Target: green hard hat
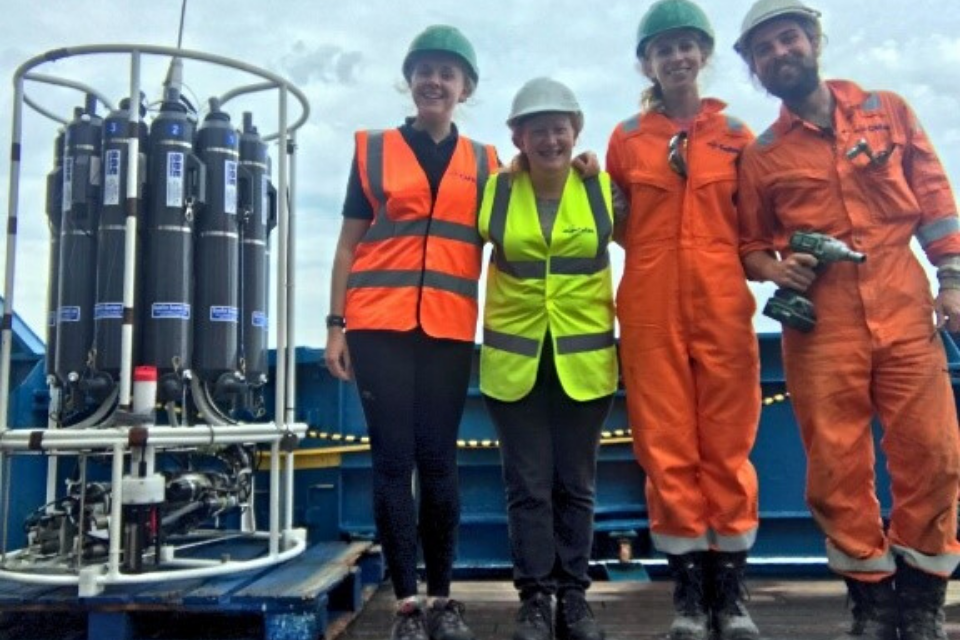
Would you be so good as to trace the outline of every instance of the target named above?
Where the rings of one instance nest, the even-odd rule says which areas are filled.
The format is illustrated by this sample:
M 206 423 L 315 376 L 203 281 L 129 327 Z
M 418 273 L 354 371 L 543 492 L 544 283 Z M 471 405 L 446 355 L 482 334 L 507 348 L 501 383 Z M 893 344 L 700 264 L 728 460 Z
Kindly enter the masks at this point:
M 442 52 L 452 54 L 461 59 L 465 66 L 468 74 L 472 79 L 474 84 L 478 84 L 479 76 L 476 55 L 473 47 L 467 38 L 456 28 L 446 25 L 434 25 L 427 28 L 414 39 L 404 59 L 402 68 L 404 76 L 408 82 L 410 81 L 416 54 L 430 52 Z
M 639 59 L 643 57 L 645 47 L 652 38 L 660 34 L 671 30 L 684 28 L 695 29 L 705 35 L 712 45 L 714 39 L 714 33 L 706 14 L 695 4 L 689 0 L 657 0 L 647 11 L 641 19 L 638 29 L 636 54 Z

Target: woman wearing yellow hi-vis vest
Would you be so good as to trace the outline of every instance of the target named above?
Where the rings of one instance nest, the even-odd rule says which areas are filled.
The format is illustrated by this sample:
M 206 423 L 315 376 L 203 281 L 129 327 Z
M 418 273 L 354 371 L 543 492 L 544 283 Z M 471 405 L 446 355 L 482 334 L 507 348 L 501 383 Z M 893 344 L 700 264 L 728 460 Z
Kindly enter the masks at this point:
M 597 453 L 602 425 L 609 412 L 618 379 L 612 282 L 608 251 L 613 222 L 610 178 L 604 173 L 585 179 L 571 169 L 572 150 L 583 124 L 583 115 L 570 88 L 546 77 L 529 81 L 516 96 L 508 123 L 520 153 L 510 168 L 487 181 L 479 223 L 480 235 L 494 246 L 487 278 L 479 384 L 500 439 L 515 584 L 521 599 L 513 640 L 549 640 L 555 636 L 561 640 L 601 640 L 604 636 L 585 600 L 588 564 L 592 541 Z M 554 594 L 557 599 L 555 617 L 551 607 Z

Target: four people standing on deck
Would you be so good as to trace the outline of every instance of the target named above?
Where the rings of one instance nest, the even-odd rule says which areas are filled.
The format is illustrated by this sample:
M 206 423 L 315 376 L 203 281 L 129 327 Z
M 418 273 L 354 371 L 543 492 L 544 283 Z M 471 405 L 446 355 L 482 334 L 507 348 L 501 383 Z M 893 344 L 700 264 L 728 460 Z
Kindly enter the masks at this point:
M 956 503 L 960 466 L 955 409 L 939 343 L 930 339 L 933 312 L 954 331 L 960 327 L 960 227 L 942 169 L 908 107 L 894 94 L 865 92 L 851 83 L 820 81 L 816 65 L 821 43 L 818 13 L 796 0 L 759 0 L 747 15 L 736 47 L 767 91 L 783 100 L 781 119 L 758 140 L 715 99 L 700 96 L 698 78 L 714 48 L 714 32 L 703 10 L 689 0 L 657 0 L 641 19 L 635 53 L 651 86 L 644 94 L 640 113 L 619 124 L 609 139 L 607 173 L 585 179 L 570 170 L 572 151 L 584 117 L 570 89 L 546 77 L 533 80 L 517 93 L 508 123 L 521 156 L 496 178 L 496 152 L 458 135 L 452 110 L 475 90 L 478 74 L 472 46 L 452 27 L 431 27 L 415 40 L 403 65 L 418 114 L 395 131 L 359 132 L 332 281 L 327 361 L 334 376 L 357 379 L 371 436 L 376 520 L 398 602 L 394 639 L 472 640 L 462 605 L 449 597 L 459 513 L 455 447 L 473 350 L 481 237 L 494 245 L 488 276 L 480 384 L 501 444 L 515 582 L 521 597 L 514 640 L 598 639 L 604 636 L 586 602 L 599 436 L 618 381 L 608 243 L 611 235 L 627 252 L 617 299 L 622 367 L 635 452 L 645 471 L 652 543 L 667 557 L 675 585 L 671 640 L 753 640 L 761 637 L 744 604 L 744 569 L 758 530 L 758 479 L 749 459 L 760 417 L 759 359 L 747 276 L 811 294 L 819 307 L 820 325 L 807 335 L 784 329 L 784 363 L 808 458 L 808 500 L 827 537 L 829 564 L 848 579 L 858 631 L 882 640 L 943 640 L 943 591 L 960 555 L 956 539 Z M 843 264 L 818 274 L 814 258 L 789 252 L 785 239 L 796 229 L 830 234 L 879 257 L 876 271 Z M 872 488 L 873 455 L 861 452 L 875 412 L 886 429 L 885 448 L 890 460 L 895 512 L 885 532 Z M 926 279 L 906 245 L 914 231 L 938 269 L 941 291 L 936 301 L 923 298 Z M 795 204 L 829 195 L 816 187 L 827 173 L 844 189 L 862 192 L 857 207 Z M 417 535 L 423 544 L 428 601 L 417 597 Z M 904 302 L 871 303 L 869 274 Z M 836 362 L 837 341 L 863 345 L 863 358 Z M 906 475 L 919 465 L 936 471 L 938 481 L 919 484 Z M 905 339 L 877 352 L 875 332 Z M 409 483 L 414 467 L 419 471 L 419 518 Z M 834 438 L 832 424 L 850 425 Z

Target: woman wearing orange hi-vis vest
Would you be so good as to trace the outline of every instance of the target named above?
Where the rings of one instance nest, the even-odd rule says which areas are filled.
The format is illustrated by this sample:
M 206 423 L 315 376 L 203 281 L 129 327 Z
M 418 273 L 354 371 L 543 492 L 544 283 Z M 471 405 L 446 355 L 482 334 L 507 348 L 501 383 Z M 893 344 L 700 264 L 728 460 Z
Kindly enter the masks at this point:
M 391 636 L 392 640 L 472 640 L 474 636 L 463 620 L 464 605 L 449 597 L 460 512 L 456 449 L 457 434 L 467 394 L 477 321 L 477 283 L 481 268 L 481 242 L 475 226 L 480 197 L 487 176 L 498 164 L 494 149 L 461 136 L 452 120 L 454 108 L 472 94 L 478 82 L 476 56 L 470 42 L 452 26 L 431 26 L 415 38 L 402 65 L 418 113 L 399 128 L 380 131 L 361 131 L 356 134 L 356 153 L 343 211 L 344 218 L 333 266 L 326 360 L 331 373 L 342 380 L 356 378 L 370 436 L 375 520 L 398 603 Z M 418 536 L 422 549 L 426 573 L 427 602 L 418 597 Z M 414 470 L 419 484 L 419 512 L 410 488 Z
M 617 221 L 616 239 L 625 249 L 625 268 L 616 299 L 621 333 L 620 352 L 635 452 L 648 477 L 646 491 L 653 544 L 667 556 L 675 584 L 675 617 L 670 629 L 671 640 L 705 640 L 714 631 L 720 640 L 752 640 L 760 636 L 743 603 L 743 576 L 747 553 L 755 540 L 758 524 L 758 487 L 756 473 L 749 460 L 759 423 L 760 399 L 758 345 L 751 325 L 755 306 L 738 253 L 738 216 L 735 200 L 738 156 L 753 136 L 739 120 L 723 114 L 724 103 L 700 96 L 696 79 L 713 49 L 714 35 L 705 13 L 689 0 L 661 0 L 653 4 L 640 21 L 636 53 L 645 75 L 654 83 L 644 94 L 641 112 L 620 124 L 610 138 L 606 167 L 630 204 L 626 219 Z

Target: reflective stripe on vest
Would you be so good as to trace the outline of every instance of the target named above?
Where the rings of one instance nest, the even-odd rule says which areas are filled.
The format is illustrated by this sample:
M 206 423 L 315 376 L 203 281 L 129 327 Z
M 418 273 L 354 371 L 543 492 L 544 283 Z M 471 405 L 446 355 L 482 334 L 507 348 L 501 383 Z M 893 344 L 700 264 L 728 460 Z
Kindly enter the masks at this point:
M 442 273 L 433 271 L 424 272 L 407 270 L 379 270 L 351 273 L 348 278 L 348 287 L 354 288 L 361 287 L 415 287 L 420 285 L 422 280 L 423 285 L 476 299 L 478 294 L 478 286 L 475 280 L 457 277 Z
M 599 333 L 557 337 L 557 353 L 561 355 L 599 350 L 615 346 L 615 338 L 613 330 Z M 491 347 L 528 357 L 537 357 L 539 350 L 539 341 L 524 337 L 501 332 L 488 328 L 484 328 L 484 344 Z
M 476 213 L 484 184 L 495 165 L 495 154 L 491 148 L 461 136 L 435 194 L 431 192 L 428 179 L 399 130 L 357 133 L 357 160 L 361 183 L 374 213 L 370 226 L 357 246 L 347 284 L 345 312 L 350 329 L 410 330 L 419 327 L 433 337 L 473 341 L 475 335 L 482 241 L 476 227 Z

